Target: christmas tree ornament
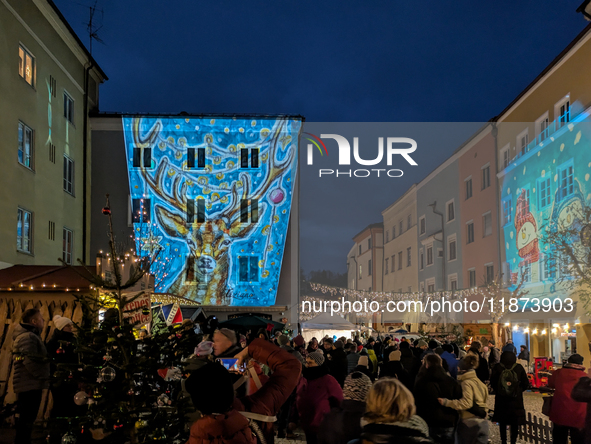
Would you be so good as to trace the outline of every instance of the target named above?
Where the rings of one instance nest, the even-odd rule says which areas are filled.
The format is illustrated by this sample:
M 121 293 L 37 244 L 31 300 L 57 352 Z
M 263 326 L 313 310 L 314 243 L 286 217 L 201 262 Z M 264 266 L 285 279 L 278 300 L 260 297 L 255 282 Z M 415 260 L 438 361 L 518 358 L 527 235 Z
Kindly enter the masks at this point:
M 158 406 L 167 406 L 172 404 L 172 403 L 170 399 L 166 394 L 161 394 L 158 398 L 157 402 Z
M 103 206 L 102 213 L 104 215 L 111 215 L 111 210 L 109 206 L 105 206 L 104 208 Z
M 72 434 L 68 432 L 63 436 L 61 440 L 61 444 L 75 444 L 77 441 L 75 435 Z
M 85 405 L 88 401 L 89 397 L 87 393 L 83 391 L 78 391 L 74 396 L 74 400 L 75 404 L 80 405 L 78 406 Z
M 111 382 L 115 379 L 116 375 L 116 370 L 111 367 L 106 367 L 102 368 L 99 373 L 100 377 L 101 378 L 103 382 Z
M 65 354 L 65 350 L 63 349 L 61 343 L 59 347 L 56 351 L 56 354 Z
M 94 389 L 93 396 L 95 399 L 99 399 L 102 398 L 102 393 L 98 387 Z

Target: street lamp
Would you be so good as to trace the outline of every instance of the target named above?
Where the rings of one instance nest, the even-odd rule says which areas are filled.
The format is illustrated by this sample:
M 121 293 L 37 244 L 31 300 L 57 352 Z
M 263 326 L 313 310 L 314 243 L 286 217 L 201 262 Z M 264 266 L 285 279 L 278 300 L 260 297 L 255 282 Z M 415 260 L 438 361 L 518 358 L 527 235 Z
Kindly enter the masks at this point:
M 435 201 L 431 204 L 427 204 L 432 208 L 433 213 L 441 217 L 442 247 L 443 254 L 442 263 L 443 283 L 443 287 L 444 291 L 447 290 L 447 286 L 445 270 L 446 257 L 445 244 L 445 238 L 444 225 L 445 227 L 444 217 L 443 213 L 436 210 L 437 201 Z

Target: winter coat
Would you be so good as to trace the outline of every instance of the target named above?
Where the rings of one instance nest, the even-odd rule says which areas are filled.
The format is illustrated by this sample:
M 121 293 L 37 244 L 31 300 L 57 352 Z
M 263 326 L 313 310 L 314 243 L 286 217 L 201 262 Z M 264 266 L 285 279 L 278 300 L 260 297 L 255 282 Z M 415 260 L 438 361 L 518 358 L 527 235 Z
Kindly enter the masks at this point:
M 523 399 L 523 393 L 529 386 L 529 382 L 526 371 L 520 364 L 516 364 L 516 355 L 511 352 L 504 352 L 501 356 L 501 361 L 492 368 L 490 381 L 491 386 L 495 392 L 497 391 L 501 375 L 505 368 L 509 369 L 515 364 L 514 370 L 519 381 L 519 386 L 516 397 L 509 397 L 503 396 L 497 393 L 495 399 L 493 422 L 523 425 L 525 422 L 525 411 Z
M 51 338 L 46 344 L 47 354 L 51 361 L 51 371 L 54 372 L 57 368 L 57 364 L 74 364 L 78 363 L 78 355 L 75 351 L 76 348 L 75 343 L 75 335 L 71 332 L 65 332 L 56 328 Z M 58 353 L 60 346 L 62 351 Z
M 329 373 L 335 378 L 342 388 L 344 384 L 345 379 L 348 373 L 348 363 L 347 356 L 345 352 L 342 348 L 337 348 L 333 350 L 327 352 Z
M 407 370 L 403 366 L 400 361 L 390 361 L 384 365 L 383 371 L 380 374 L 380 378 L 385 377 L 389 377 L 398 379 L 402 383 L 410 390 L 412 391 L 413 387 L 412 379 Z
M 517 354 L 517 350 L 514 344 L 510 343 L 508 343 L 502 348 L 502 352 L 506 352 L 507 351 Z
M 488 381 L 490 378 L 490 371 L 487 360 L 483 357 L 480 355 L 478 355 L 479 359 L 479 365 L 477 369 L 476 370 L 476 374 L 479 380 L 483 382 Z
M 359 358 L 360 355 L 358 353 L 350 352 L 347 355 L 348 374 L 352 372 L 358 364 Z
M 423 419 L 417 415 L 413 415 L 409 420 L 405 421 L 389 423 L 372 423 L 364 425 L 361 436 L 364 443 L 383 444 L 419 444 L 434 443 L 429 437 L 428 426 Z
M 191 428 L 188 444 L 251 444 L 257 441 L 253 437 L 248 422 L 239 412 L 243 411 L 260 414 L 266 416 L 275 416 L 292 392 L 297 384 L 301 370 L 301 365 L 298 360 L 286 351 L 279 348 L 264 339 L 254 339 L 248 347 L 248 353 L 251 359 L 264 363 L 271 368 L 272 374 L 267 382 L 257 391 L 252 395 L 234 399 L 232 410 L 221 415 L 205 415 L 194 423 Z M 265 423 L 260 422 L 259 425 L 265 437 L 267 444 L 274 444 L 273 422 Z
M 462 374 L 458 375 L 458 381 L 460 382 L 462 390 L 462 398 L 454 400 L 445 399 L 443 405 L 459 411 L 460 419 L 466 419 L 475 417 L 476 416 L 468 411 L 470 409 L 476 404 L 481 407 L 487 410 L 488 388 L 478 379 L 474 370 L 470 370 Z
M 306 366 L 306 362 L 301 353 L 297 351 L 292 347 L 288 345 L 287 345 L 279 347 L 288 352 L 298 359 L 302 365 L 302 366 Z
M 371 370 L 372 373 L 374 377 L 375 378 L 377 374 L 378 364 L 378 360 L 375 351 L 371 349 L 367 350 L 369 358 L 373 366 Z
M 361 424 L 361 419 L 366 407 L 365 402 L 352 400 L 343 400 L 339 407 L 332 408 L 330 412 L 326 414 L 318 432 L 318 444 L 339 444 L 346 443 L 359 437 L 362 431 Z
M 585 418 L 585 444 L 591 444 L 591 378 L 586 376 L 579 379 L 579 380 L 574 387 L 571 394 L 572 399 L 582 403 L 586 403 L 587 411 Z
M 325 415 L 330 411 L 332 406 L 343 400 L 343 395 L 341 387 L 334 377 L 328 374 L 328 366 L 324 366 L 304 368 L 302 376 L 297 387 L 296 404 L 299 413 L 302 427 L 306 433 L 317 433 L 320 425 Z
M 583 429 L 585 425 L 586 404 L 574 400 L 571 396 L 574 387 L 581 378 L 587 376 L 583 367 L 575 364 L 567 364 L 562 368 L 554 371 L 548 381 L 548 387 L 555 389 L 549 418 L 553 423 L 561 426 L 572 427 Z
M 409 374 L 409 380 L 411 385 L 414 386 L 415 381 L 418 373 L 421 366 L 421 362 L 413 353 L 411 349 L 401 349 L 401 356 L 400 361 L 403 366 Z
M 528 362 L 529 365 L 530 358 L 530 354 L 528 350 L 526 349 L 522 351 L 519 354 L 517 359 L 524 360 Z
M 14 328 L 12 350 L 14 371 L 13 376 L 13 389 L 15 393 L 20 393 L 33 390 L 41 390 L 49 387 L 50 363 L 45 345 L 41 339 L 37 329 L 33 325 L 21 323 Z
M 383 356 L 383 362 L 385 365 L 388 361 L 389 363 L 389 356 L 391 352 L 398 350 L 398 347 L 393 345 L 389 345 L 384 351 Z M 390 344 L 394 344 L 393 342 Z
M 452 354 L 446 351 L 445 351 L 440 355 L 442 359 L 446 361 L 448 365 L 448 370 L 451 376 L 455 379 L 457 379 L 458 367 L 458 362 L 455 356 Z
M 491 347 L 489 351 L 488 364 L 491 369 L 497 364 L 500 362 L 500 352 L 498 348 L 494 347 Z
M 462 389 L 460 384 L 456 380 L 445 373 L 442 367 L 438 366 L 434 366 L 425 369 L 417 379 L 415 385 L 413 393 L 414 395 L 417 414 L 425 420 L 430 427 L 454 427 L 458 419 L 458 415 L 457 411 L 449 407 L 445 407 L 438 402 L 438 398 L 451 399 L 462 399 Z

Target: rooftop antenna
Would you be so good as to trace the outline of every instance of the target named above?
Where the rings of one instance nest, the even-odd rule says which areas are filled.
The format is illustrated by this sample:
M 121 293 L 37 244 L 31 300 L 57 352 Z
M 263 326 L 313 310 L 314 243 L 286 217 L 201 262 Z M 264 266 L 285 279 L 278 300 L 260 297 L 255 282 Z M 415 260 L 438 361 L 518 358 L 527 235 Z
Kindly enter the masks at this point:
M 101 8 L 97 10 L 97 4 L 98 0 L 95 0 L 94 5 L 89 7 L 89 20 L 87 24 L 87 29 L 89 36 L 89 51 L 92 56 L 92 51 L 93 39 L 100 43 L 104 43 L 98 35 L 98 31 L 103 27 L 102 23 L 104 12 Z M 95 14 L 97 11 L 100 12 L 100 19 L 98 25 L 95 21 Z

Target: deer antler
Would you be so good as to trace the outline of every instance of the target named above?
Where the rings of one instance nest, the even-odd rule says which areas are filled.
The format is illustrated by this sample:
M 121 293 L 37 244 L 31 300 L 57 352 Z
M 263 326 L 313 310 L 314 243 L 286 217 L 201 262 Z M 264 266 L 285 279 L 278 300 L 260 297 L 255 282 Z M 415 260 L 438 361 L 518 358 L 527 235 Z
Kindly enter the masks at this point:
M 147 173 L 146 168 L 140 168 L 140 173 L 147 185 L 151 188 L 155 195 L 159 197 L 171 206 L 185 213 L 187 209 L 187 199 L 186 194 L 187 184 L 183 181 L 184 177 L 179 173 L 173 181 L 173 194 L 171 195 L 165 192 L 165 187 L 163 181 L 169 165 L 169 159 L 165 156 L 160 162 L 153 177 Z M 135 146 L 142 148 L 142 158 L 143 156 L 143 149 L 152 146 L 157 138 L 158 134 L 162 128 L 161 122 L 157 121 L 145 138 L 141 138 L 140 127 L 140 122 L 141 118 L 135 118 L 132 124 L 134 141 Z
M 241 199 L 260 199 L 268 190 L 277 177 L 284 173 L 291 164 L 296 150 L 291 150 L 284 160 L 279 163 L 276 158 L 279 141 L 287 122 L 286 120 L 281 120 L 276 126 L 270 138 L 270 142 L 268 154 L 269 163 L 264 180 L 254 192 L 249 196 L 251 184 L 249 175 L 242 173 L 239 177 L 243 184 L 242 192 L 240 198 L 237 189 L 236 181 L 232 187 L 232 202 L 220 213 L 221 218 L 227 219 L 227 224 L 230 225 L 240 208 L 240 203 Z

